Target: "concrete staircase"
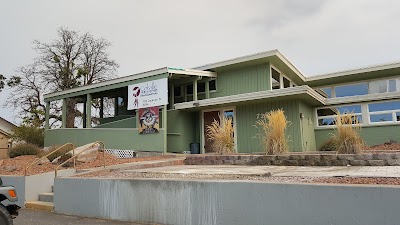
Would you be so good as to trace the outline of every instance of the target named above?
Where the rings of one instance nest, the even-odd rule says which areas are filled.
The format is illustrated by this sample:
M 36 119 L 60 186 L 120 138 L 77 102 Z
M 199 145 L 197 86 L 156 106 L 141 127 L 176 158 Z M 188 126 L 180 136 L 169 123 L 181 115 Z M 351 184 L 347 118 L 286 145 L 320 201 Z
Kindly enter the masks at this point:
M 53 199 L 54 195 L 53 190 L 54 190 L 54 186 L 52 186 L 52 192 L 48 193 L 40 193 L 38 196 L 38 201 L 28 201 L 24 204 L 26 208 L 35 209 L 48 211 L 52 211 L 54 210 L 54 206 Z

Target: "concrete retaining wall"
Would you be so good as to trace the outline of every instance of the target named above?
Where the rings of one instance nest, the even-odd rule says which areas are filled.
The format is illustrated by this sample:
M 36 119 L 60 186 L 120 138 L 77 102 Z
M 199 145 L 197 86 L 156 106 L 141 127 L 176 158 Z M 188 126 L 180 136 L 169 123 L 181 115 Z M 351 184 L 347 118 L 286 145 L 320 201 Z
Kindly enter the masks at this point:
M 59 213 L 128 221 L 138 221 L 156 223 L 181 225 L 223 225 L 244 224 L 248 225 L 273 224 L 290 225 L 297 224 L 301 225 L 320 224 L 340 224 L 387 225 L 398 224 L 400 220 L 398 209 L 400 205 L 400 188 L 388 186 L 326 185 L 310 184 L 278 184 L 259 182 L 229 181 L 202 181 L 126 179 L 57 178 L 55 182 L 55 211 Z
M 350 154 L 337 154 L 333 153 L 313 154 L 298 154 L 276 155 L 189 155 L 186 157 L 185 164 L 190 165 L 271 165 L 294 166 L 345 166 L 349 165 L 356 166 L 400 166 L 400 152 L 387 153 L 380 152 L 378 153 Z
M 2 180 L 4 185 L 10 185 L 15 187 L 17 193 L 18 199 L 17 203 L 12 203 L 21 206 L 19 207 L 24 207 L 26 201 L 38 200 L 38 193 L 51 192 L 51 188 L 54 184 L 54 178 L 55 174 L 52 172 L 46 173 L 28 176 L 17 176 L 1 175 Z M 71 176 L 75 174 L 75 170 L 71 169 L 64 169 L 66 170 L 61 170 L 57 173 L 60 177 L 64 177 Z M 5 201 L 6 204 L 9 204 L 9 201 Z

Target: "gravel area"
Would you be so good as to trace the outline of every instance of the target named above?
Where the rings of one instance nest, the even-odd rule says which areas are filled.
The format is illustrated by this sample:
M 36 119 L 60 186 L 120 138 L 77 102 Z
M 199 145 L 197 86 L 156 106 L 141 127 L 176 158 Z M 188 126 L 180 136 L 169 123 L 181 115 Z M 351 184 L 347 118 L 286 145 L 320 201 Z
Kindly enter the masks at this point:
M 365 150 L 400 150 L 400 143 L 388 143 L 386 144 L 377 145 L 371 146 L 367 146 Z
M 13 158 L 0 160 L 0 175 L 24 175 L 24 171 L 26 167 L 39 157 L 36 156 L 20 156 Z M 154 160 L 170 158 L 174 156 L 163 155 L 165 156 L 142 157 L 138 158 L 122 159 L 116 157 L 110 154 L 105 153 L 106 166 L 113 165 L 135 162 L 144 161 Z M 27 174 L 30 175 L 54 171 L 58 164 L 53 164 L 49 162 L 45 162 L 40 165 L 35 165 L 29 168 Z M 84 163 L 77 162 L 76 169 L 85 169 L 99 167 L 103 166 L 103 154 L 99 153 L 96 160 L 90 162 Z
M 129 172 L 101 171 L 82 175 L 78 175 L 75 177 L 84 177 L 107 178 L 141 178 L 176 179 L 199 180 L 239 180 L 262 181 L 272 182 L 289 183 L 326 183 L 349 184 L 367 184 L 390 185 L 400 185 L 400 178 L 384 177 L 318 177 L 296 176 L 273 176 L 269 173 L 259 175 L 246 175 L 224 174 L 197 174 L 193 173 L 189 174 L 168 173 L 144 172 Z

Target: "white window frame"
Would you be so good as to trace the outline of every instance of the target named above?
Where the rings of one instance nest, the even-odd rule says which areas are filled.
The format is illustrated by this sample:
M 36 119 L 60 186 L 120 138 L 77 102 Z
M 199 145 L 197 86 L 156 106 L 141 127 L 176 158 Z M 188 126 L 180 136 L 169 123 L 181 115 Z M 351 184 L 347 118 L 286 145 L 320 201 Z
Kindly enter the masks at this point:
M 283 77 L 287 79 L 290 82 L 289 87 L 294 87 L 298 85 L 295 83 L 288 77 L 278 69 L 272 64 L 270 66 L 270 90 L 274 90 L 272 86 L 272 69 L 276 70 L 279 74 L 279 82 L 280 86 L 279 89 L 284 89 Z
M 379 78 L 375 79 L 371 79 L 363 81 L 351 82 L 343 83 L 335 85 L 320 86 L 313 89 L 317 89 L 330 88 L 331 90 L 331 98 L 343 98 L 341 97 L 336 97 L 335 87 L 341 86 L 358 84 L 367 83 L 368 85 L 368 93 L 364 95 L 354 95 L 357 96 L 361 96 L 379 94 L 383 94 L 381 93 L 374 93 L 370 94 L 369 85 L 371 82 L 378 81 L 387 81 L 387 92 L 382 92 L 385 93 L 391 93 L 400 92 L 400 90 L 396 90 L 395 92 L 389 92 L 389 80 L 395 80 L 399 79 L 400 81 L 400 76 L 398 75 L 391 77 L 384 78 L 386 79 Z M 350 96 L 342 96 L 345 97 L 352 97 Z
M 373 126 L 388 125 L 400 125 L 400 121 L 397 121 L 396 113 L 400 113 L 400 109 L 388 110 L 369 112 L 369 104 L 374 104 L 388 102 L 400 102 L 400 99 L 396 99 L 392 100 L 387 100 L 358 103 L 342 104 L 315 108 L 314 112 L 315 114 L 315 129 L 331 129 L 336 127 L 336 125 L 319 125 L 318 120 L 320 119 L 333 118 L 337 118 L 337 115 L 318 116 L 318 110 L 336 107 L 341 107 L 359 105 L 361 106 L 361 113 L 354 113 L 355 116 L 361 116 L 362 121 L 359 125 L 363 127 Z M 372 122 L 370 120 L 370 115 L 379 115 L 382 114 L 392 114 L 392 121 Z M 356 126 L 358 124 L 352 124 L 352 126 Z

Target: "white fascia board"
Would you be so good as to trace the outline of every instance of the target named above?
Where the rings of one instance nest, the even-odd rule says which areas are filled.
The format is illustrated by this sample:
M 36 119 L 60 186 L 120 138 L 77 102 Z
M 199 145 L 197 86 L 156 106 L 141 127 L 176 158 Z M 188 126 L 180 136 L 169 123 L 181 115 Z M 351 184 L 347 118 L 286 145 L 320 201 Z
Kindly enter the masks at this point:
M 400 62 L 391 62 L 393 63 L 382 64 L 359 68 L 342 71 L 331 73 L 317 75 L 309 76 L 306 78 L 306 82 L 311 81 L 321 80 L 331 78 L 345 76 L 356 74 L 371 72 L 389 69 L 398 68 L 400 67 Z
M 300 70 L 296 67 L 282 54 L 277 50 L 276 49 L 276 54 L 278 58 L 284 62 L 291 70 L 295 72 L 297 76 L 299 76 L 304 82 L 306 79 L 306 78 Z
M 400 92 L 391 92 L 389 93 L 385 93 L 371 94 L 356 96 L 341 97 L 333 98 L 328 98 L 326 101 L 326 105 L 337 105 L 342 104 L 357 103 L 373 101 L 387 100 L 394 99 L 400 99 Z
M 217 73 L 209 71 L 205 71 L 192 69 L 188 69 L 172 68 L 168 68 L 168 73 L 173 74 L 179 74 L 195 76 L 210 77 L 214 78 L 217 77 Z
M 278 97 L 294 95 L 303 94 L 308 94 L 323 104 L 325 104 L 325 98 L 317 93 L 317 92 L 308 86 L 304 85 L 300 86 L 282 89 L 256 92 L 228 96 L 213 98 L 187 102 L 174 104 L 175 109 L 188 109 L 198 107 L 210 106 L 231 103 L 241 102 L 253 100 L 258 100 L 262 99 Z
M 80 87 L 67 90 L 63 91 L 46 94 L 44 96 L 45 99 L 59 96 L 72 93 L 83 91 L 90 89 L 102 87 L 114 84 L 121 83 L 125 82 L 153 76 L 165 73 L 169 72 L 168 71 L 167 67 L 149 71 L 128 76 L 119 78 L 113 79 L 106 81 L 85 86 Z
M 254 54 L 236 58 L 228 60 L 226 60 L 214 63 L 208 64 L 194 68 L 194 69 L 201 70 L 207 70 L 216 68 L 230 65 L 244 62 L 254 60 L 268 57 L 273 56 L 277 54 L 278 50 L 274 49 L 276 50 L 272 50 L 264 52 Z

